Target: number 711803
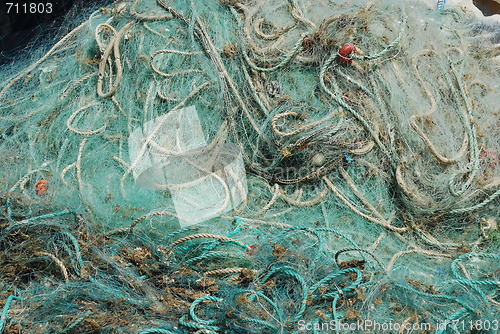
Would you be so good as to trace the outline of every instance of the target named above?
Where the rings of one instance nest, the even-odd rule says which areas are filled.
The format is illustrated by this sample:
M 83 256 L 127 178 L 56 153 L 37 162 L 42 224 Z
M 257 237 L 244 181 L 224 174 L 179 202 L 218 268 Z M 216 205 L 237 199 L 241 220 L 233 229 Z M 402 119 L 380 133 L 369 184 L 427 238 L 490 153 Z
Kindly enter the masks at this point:
M 49 2 L 45 3 L 25 3 L 21 4 L 17 3 L 6 3 L 7 7 L 7 13 L 22 14 L 41 14 L 46 13 L 50 14 L 53 10 L 53 5 Z

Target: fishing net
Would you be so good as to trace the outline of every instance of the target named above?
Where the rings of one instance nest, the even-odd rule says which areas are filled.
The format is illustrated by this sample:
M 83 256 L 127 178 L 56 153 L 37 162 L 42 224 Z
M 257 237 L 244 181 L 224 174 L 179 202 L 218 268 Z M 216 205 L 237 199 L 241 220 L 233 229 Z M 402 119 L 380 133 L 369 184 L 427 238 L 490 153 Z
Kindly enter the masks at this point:
M 390 1 L 197 1 L 136 0 L 117 2 L 96 12 L 21 71 L 20 65 L 2 68 L 3 85 L 0 91 L 0 238 L 3 312 L 0 327 L 6 333 L 381 333 L 495 333 L 500 325 L 500 235 L 498 231 L 500 183 L 499 152 L 499 26 L 497 17 L 483 18 L 468 1 L 453 7 Z

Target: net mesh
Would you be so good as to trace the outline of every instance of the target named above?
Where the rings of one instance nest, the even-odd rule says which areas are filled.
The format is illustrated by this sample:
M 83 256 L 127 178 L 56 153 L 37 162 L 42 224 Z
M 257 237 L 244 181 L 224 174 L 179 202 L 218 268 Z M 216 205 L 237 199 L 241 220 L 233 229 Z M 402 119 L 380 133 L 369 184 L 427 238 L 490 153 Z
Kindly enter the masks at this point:
M 4 83 L 0 91 L 0 180 L 1 198 L 0 234 L 3 313 L 0 328 L 10 332 L 45 333 L 219 333 L 382 332 L 493 333 L 498 329 L 500 276 L 498 214 L 500 185 L 498 22 L 476 16 L 465 6 L 441 10 L 420 3 L 316 1 L 134 1 L 120 1 L 97 11 L 27 68 L 2 68 Z

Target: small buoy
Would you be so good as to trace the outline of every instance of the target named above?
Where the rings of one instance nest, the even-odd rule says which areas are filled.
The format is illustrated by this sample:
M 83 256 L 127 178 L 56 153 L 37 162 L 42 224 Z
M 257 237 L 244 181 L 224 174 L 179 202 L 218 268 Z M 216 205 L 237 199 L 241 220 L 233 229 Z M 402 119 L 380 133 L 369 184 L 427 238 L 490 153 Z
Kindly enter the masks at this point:
M 323 154 L 319 153 L 318 153 L 314 155 L 311 160 L 312 164 L 316 166 L 322 166 L 324 164 L 325 160 L 325 156 Z
M 48 181 L 46 180 L 42 180 L 36 183 L 35 190 L 37 195 L 40 196 L 44 195 L 47 192 L 48 188 Z
M 350 63 L 352 60 L 351 55 L 353 52 L 356 53 L 358 49 L 357 49 L 355 45 L 351 44 L 345 44 L 339 49 L 338 53 L 339 59 L 341 63 Z

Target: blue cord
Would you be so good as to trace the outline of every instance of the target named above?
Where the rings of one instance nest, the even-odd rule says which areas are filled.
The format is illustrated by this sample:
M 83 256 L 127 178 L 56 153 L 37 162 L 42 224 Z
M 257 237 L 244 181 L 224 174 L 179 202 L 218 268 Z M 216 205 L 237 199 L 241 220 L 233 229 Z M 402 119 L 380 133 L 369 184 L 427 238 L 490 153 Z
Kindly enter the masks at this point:
M 23 298 L 17 296 L 11 295 L 7 298 L 3 310 L 0 316 L 0 333 L 4 332 L 3 331 L 3 327 L 7 318 L 7 314 L 10 307 L 11 302 L 15 299 L 19 299 L 22 300 Z

